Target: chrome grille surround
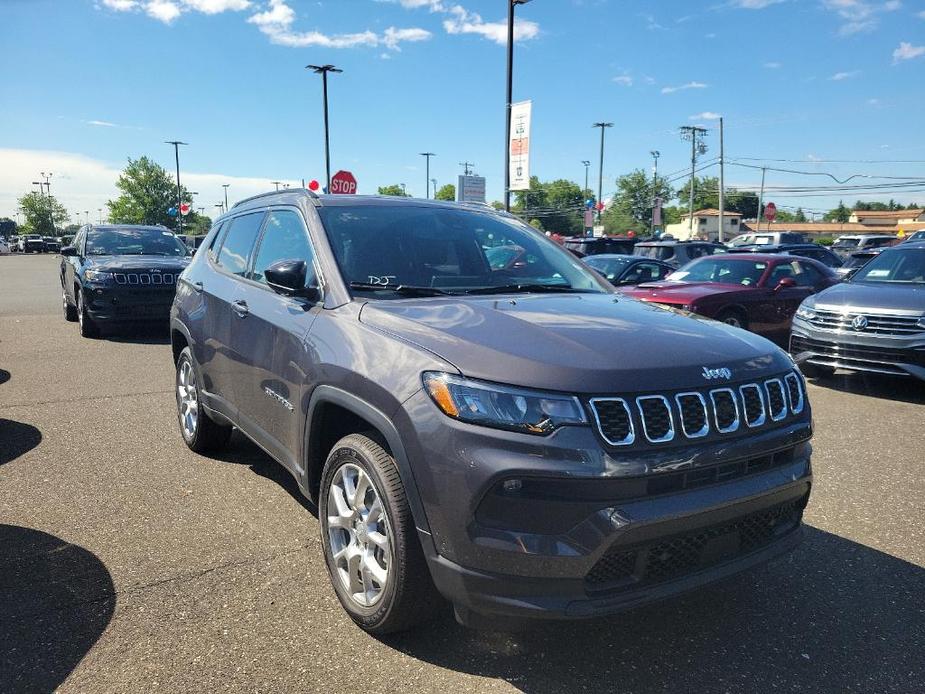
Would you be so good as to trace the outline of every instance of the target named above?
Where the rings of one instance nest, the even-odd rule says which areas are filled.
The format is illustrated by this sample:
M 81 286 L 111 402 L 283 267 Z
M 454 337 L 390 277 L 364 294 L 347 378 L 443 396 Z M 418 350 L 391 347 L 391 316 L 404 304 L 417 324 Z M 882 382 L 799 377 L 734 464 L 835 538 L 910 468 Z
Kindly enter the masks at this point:
M 113 277 L 116 283 L 120 285 L 174 285 L 176 281 L 177 273 L 168 272 L 158 273 L 130 272 L 131 273 L 120 272 L 122 273 L 113 273 Z
M 740 421 L 740 416 L 737 398 L 734 391 L 730 388 L 718 388 L 710 391 L 710 396 L 714 411 L 714 423 L 719 433 L 732 433 L 739 429 Z M 729 426 L 724 428 L 719 424 L 718 415 L 718 406 L 716 400 L 716 395 L 720 393 L 724 393 L 729 395 L 735 411 L 735 421 Z
M 601 435 L 608 444 L 614 446 L 624 446 L 633 444 L 635 441 L 635 431 L 632 414 L 629 405 L 625 399 L 617 397 L 609 398 L 593 398 L 590 400 L 591 408 L 598 430 Z M 616 403 L 620 404 L 625 412 L 628 423 L 628 432 L 625 438 L 619 441 L 613 440 L 605 433 L 605 429 L 600 420 L 598 403 Z
M 702 394 L 698 392 L 683 392 L 675 395 L 675 399 L 678 409 L 680 422 L 682 431 L 687 438 L 699 438 L 707 435 L 710 430 L 706 402 Z M 703 426 L 697 431 L 688 431 L 682 400 L 691 397 L 698 398 L 703 416 Z
M 780 421 L 786 417 L 788 413 L 787 401 L 782 381 L 778 378 L 764 380 L 764 388 L 767 399 L 767 409 L 772 421 Z M 778 412 L 775 414 L 773 405 L 774 401 L 773 393 L 776 393 L 780 400 L 781 405 Z
M 738 388 L 742 399 L 744 419 L 748 427 L 755 428 L 764 424 L 766 420 L 766 409 L 764 399 L 762 396 L 761 389 L 756 383 L 742 385 Z M 760 407 L 760 414 L 752 421 L 749 416 L 748 407 L 747 392 L 754 392 L 757 396 Z
M 798 375 L 792 372 L 785 376 L 785 381 L 787 385 L 787 395 L 791 414 L 798 414 L 802 412 L 804 405 L 804 388 Z M 794 387 L 799 396 L 798 401 L 794 403 L 793 393 Z
M 662 443 L 670 441 L 675 437 L 674 419 L 668 399 L 664 396 L 660 395 L 648 395 L 636 397 L 636 404 L 641 414 L 643 432 L 647 440 L 652 443 Z M 652 417 L 646 416 L 644 403 L 653 401 L 661 403 L 665 410 L 668 420 L 668 427 L 666 433 L 659 437 L 650 437 L 648 421 Z
M 815 316 L 807 321 L 812 326 L 819 329 L 840 332 L 900 336 L 910 335 L 925 332 L 917 323 L 921 316 L 896 314 L 868 313 L 862 310 L 855 310 L 841 311 L 818 308 L 814 310 Z M 860 330 L 853 328 L 852 321 L 859 316 L 864 316 L 867 320 L 866 327 Z

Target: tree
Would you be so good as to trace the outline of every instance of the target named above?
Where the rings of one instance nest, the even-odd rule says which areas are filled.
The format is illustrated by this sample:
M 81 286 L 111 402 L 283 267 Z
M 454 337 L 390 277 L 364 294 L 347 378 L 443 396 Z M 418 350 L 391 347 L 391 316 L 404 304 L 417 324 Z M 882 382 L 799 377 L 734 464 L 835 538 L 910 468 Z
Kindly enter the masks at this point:
M 197 236 L 206 234 L 212 226 L 212 220 L 209 216 L 190 213 L 190 218 L 184 225 L 184 231 L 191 235 Z
M 795 217 L 794 213 L 778 208 L 775 217 L 775 221 L 782 222 L 795 222 Z
M 843 203 L 843 201 L 840 201 L 838 207 L 826 213 L 823 219 L 828 222 L 836 222 L 843 223 L 848 222 L 851 212 Z
M 456 200 L 456 187 L 452 184 L 445 184 L 436 192 L 435 199 L 439 200 L 452 201 Z
M 54 196 L 47 195 L 37 192 L 31 192 L 18 198 L 18 204 L 26 219 L 23 230 L 24 233 L 32 233 L 47 236 L 57 236 L 57 227 L 70 219 L 65 207 L 59 203 Z
M 390 185 L 378 187 L 378 194 L 388 196 L 409 197 L 400 184 L 392 184 Z
M 725 197 L 725 209 L 729 211 L 741 214 L 743 218 L 749 219 L 752 218 L 757 219 L 759 203 L 758 195 L 753 192 L 740 192 L 733 188 L 730 188 Z
M 538 177 L 532 176 L 530 189 L 525 191 L 515 191 L 515 202 L 511 209 L 523 217 L 540 219 L 543 230 L 566 235 L 574 235 L 582 232 L 583 228 L 582 214 L 584 197 L 581 188 L 576 183 L 563 179 L 540 183 Z
M 617 191 L 606 216 L 613 221 L 621 220 L 618 225 L 626 225 L 630 219 L 634 221 L 629 227 L 636 231 L 649 230 L 652 220 L 652 209 L 655 197 L 660 197 L 665 202 L 674 197 L 674 191 L 665 181 L 660 178 L 655 186 L 644 170 L 638 169 L 617 179 Z
M 806 216 L 801 207 L 795 211 L 793 221 L 799 223 L 803 223 L 807 222 Z
M 17 233 L 17 225 L 15 221 L 7 217 L 0 218 L 0 236 L 4 237 L 8 237 Z
M 719 186 L 719 182 L 717 177 L 705 177 L 701 178 L 694 176 L 694 210 L 695 212 L 701 209 L 713 209 L 718 208 L 719 204 L 718 194 Z M 689 203 L 690 187 L 690 180 L 688 180 L 677 193 L 677 198 L 680 206 L 684 209 L 686 215 Z
M 169 216 L 167 210 L 177 205 L 177 190 L 175 182 L 165 169 L 145 156 L 135 160 L 128 158 L 128 164 L 120 175 L 115 185 L 121 192 L 120 197 L 107 202 L 110 222 L 117 224 L 159 224 L 170 227 L 179 228 L 179 219 Z M 192 197 L 185 187 L 181 187 L 181 202 L 192 204 Z
M 490 203 L 491 207 L 499 211 L 504 209 L 504 203 L 500 201 L 494 201 Z

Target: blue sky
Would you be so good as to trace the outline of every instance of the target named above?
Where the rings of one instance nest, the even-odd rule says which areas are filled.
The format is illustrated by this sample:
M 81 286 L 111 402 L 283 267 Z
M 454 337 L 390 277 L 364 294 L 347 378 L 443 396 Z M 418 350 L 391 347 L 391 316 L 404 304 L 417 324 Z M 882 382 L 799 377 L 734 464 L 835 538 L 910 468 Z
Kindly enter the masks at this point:
M 430 175 L 441 184 L 455 181 L 465 159 L 486 177 L 489 197 L 500 199 L 503 171 L 505 2 L 493 0 L 1 0 L 0 35 L 6 58 L 0 66 L 0 216 L 13 213 L 16 199 L 42 171 L 53 171 L 52 188 L 70 210 L 97 210 L 113 194 L 115 173 L 128 158 L 148 154 L 172 171 L 173 151 L 162 141 L 179 138 L 191 144 L 180 152 L 183 175 L 205 208 L 221 200 L 221 182 L 231 182 L 231 200 L 269 187 L 269 181 L 323 178 L 323 141 L 320 78 L 303 69 L 307 63 L 334 63 L 345 72 L 330 79 L 332 167 L 354 170 L 362 193 L 388 183 L 404 183 L 415 196 L 424 193 L 423 150 L 436 152 Z M 925 2 L 906 0 L 734 0 L 645 2 L 641 0 L 536 0 L 520 7 L 515 63 L 515 100 L 533 99 L 532 172 L 541 177 L 583 179 L 582 159 L 592 160 L 592 180 L 596 180 L 599 140 L 593 121 L 610 120 L 604 166 L 606 196 L 615 176 L 638 167 L 651 168 L 650 149 L 661 151 L 660 172 L 673 172 L 688 166 L 689 150 L 676 134 L 679 125 L 701 124 L 711 129 L 705 162 L 717 155 L 716 114 L 725 116 L 727 157 L 791 159 L 771 166 L 848 176 L 857 173 L 925 178 Z M 840 197 L 803 198 L 771 193 L 776 202 L 825 210 Z M 756 185 L 761 175 L 757 170 L 728 166 L 727 184 Z M 769 171 L 767 185 L 820 184 L 822 179 Z M 925 192 L 880 195 L 925 203 Z M 833 163 L 829 160 L 910 161 L 906 163 Z

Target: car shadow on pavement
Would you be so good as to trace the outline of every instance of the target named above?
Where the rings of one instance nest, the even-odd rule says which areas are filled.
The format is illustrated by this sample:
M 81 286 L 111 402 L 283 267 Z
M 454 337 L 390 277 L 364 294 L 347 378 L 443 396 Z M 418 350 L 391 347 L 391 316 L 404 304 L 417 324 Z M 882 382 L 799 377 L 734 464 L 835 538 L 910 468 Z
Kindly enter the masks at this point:
M 228 444 L 224 449 L 206 455 L 214 460 L 229 463 L 249 466 L 253 473 L 275 482 L 291 495 L 291 496 L 317 519 L 317 507 L 303 495 L 297 483 L 291 474 L 280 464 L 274 460 L 248 438 L 235 429 Z
M 836 372 L 835 375 L 810 379 L 812 384 L 820 387 L 842 392 L 916 404 L 925 404 L 925 382 L 912 378 L 873 374 Z
M 112 579 L 104 564 L 90 551 L 46 533 L 23 527 L 0 524 L 0 669 L 0 692 L 49 692 L 55 690 L 68 676 L 99 638 L 112 618 L 116 602 Z
M 136 344 L 160 344 L 165 345 L 170 344 L 170 335 L 169 331 L 166 327 L 158 325 L 154 326 L 141 325 L 137 326 L 126 326 L 103 333 L 101 338 L 112 342 Z
M 925 568 L 821 530 L 807 527 L 804 542 L 790 557 L 682 597 L 604 619 L 585 622 L 543 623 L 517 634 L 467 631 L 447 617 L 418 631 L 382 639 L 391 647 L 425 662 L 479 676 L 502 679 L 524 692 L 622 691 L 632 692 L 921 691 L 925 668 L 922 652 L 925 641 Z
M 0 465 L 10 462 L 39 445 L 42 440 L 42 435 L 39 429 L 29 424 L 7 419 L 0 418 Z

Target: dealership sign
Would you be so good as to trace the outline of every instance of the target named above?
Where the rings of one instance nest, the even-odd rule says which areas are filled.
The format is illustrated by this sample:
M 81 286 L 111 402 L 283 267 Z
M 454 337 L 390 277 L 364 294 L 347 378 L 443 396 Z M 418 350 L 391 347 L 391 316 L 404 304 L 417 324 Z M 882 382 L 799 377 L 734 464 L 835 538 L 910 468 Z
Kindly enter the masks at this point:
M 530 172 L 529 168 L 530 152 L 530 134 L 532 102 L 528 100 L 511 104 L 511 114 L 509 152 L 510 172 L 510 191 L 530 190 Z
M 461 175 L 458 177 L 457 196 L 457 202 L 479 202 L 484 203 L 486 199 L 485 178 L 480 176 L 466 175 Z

